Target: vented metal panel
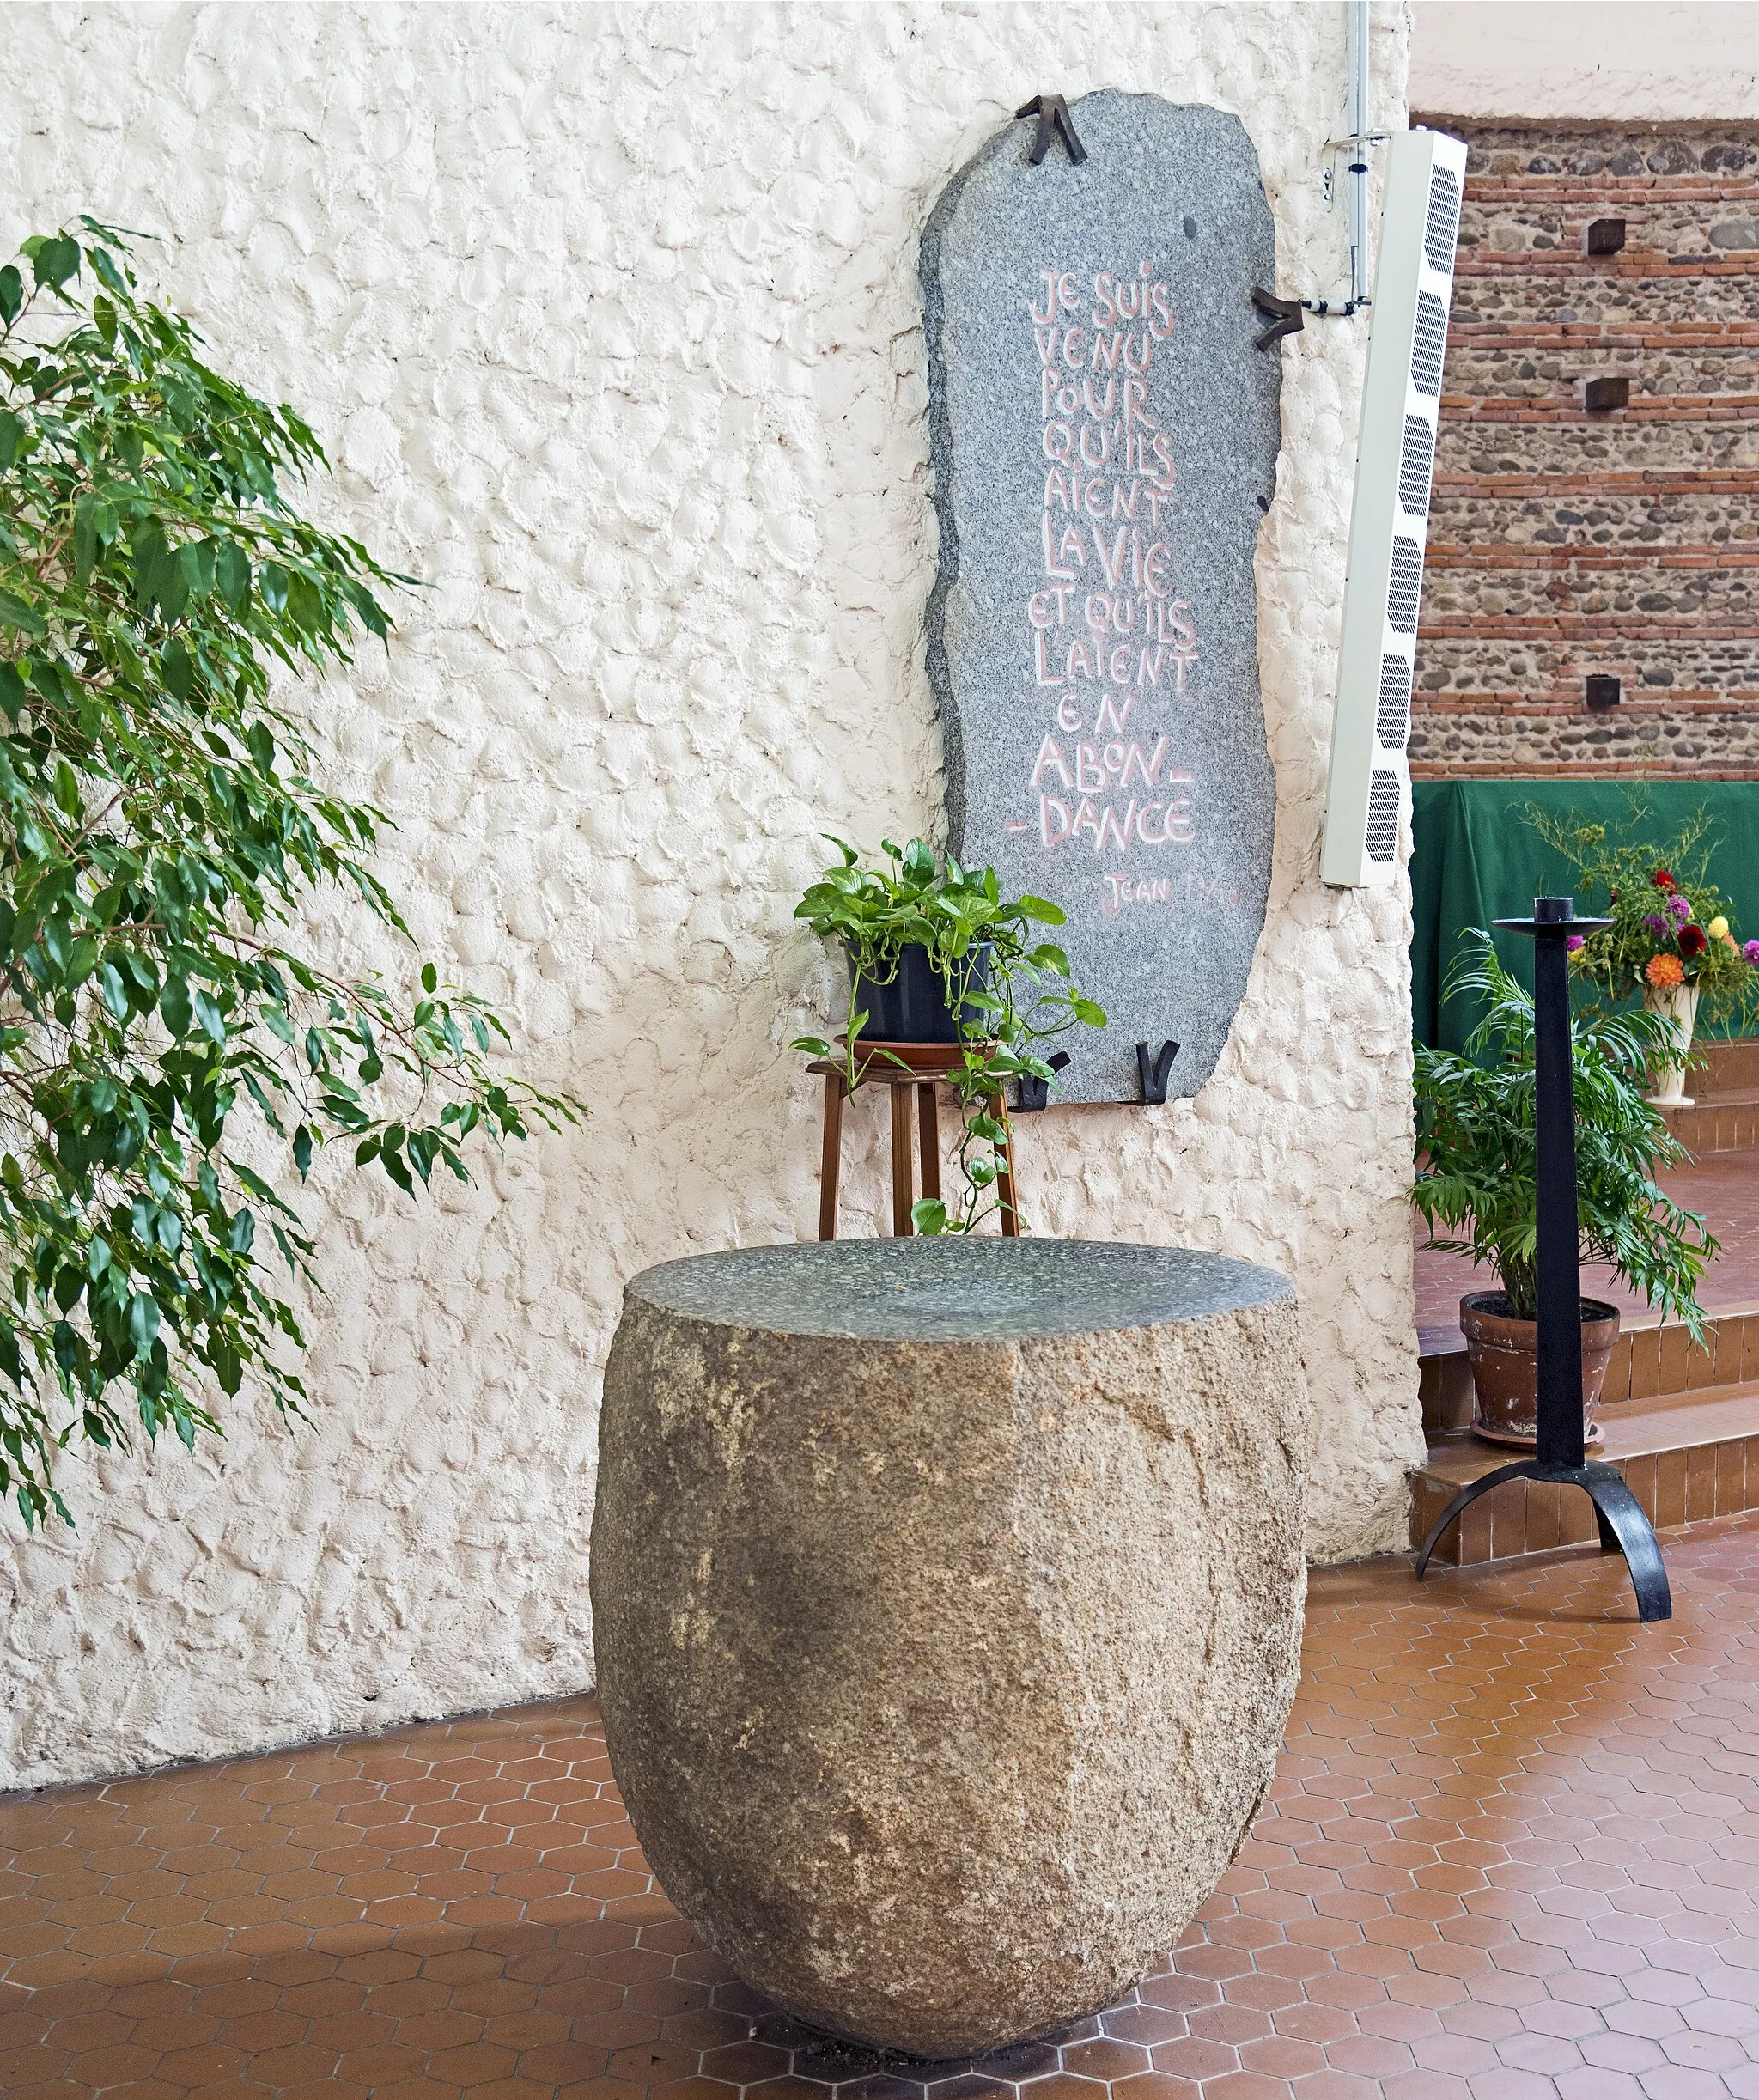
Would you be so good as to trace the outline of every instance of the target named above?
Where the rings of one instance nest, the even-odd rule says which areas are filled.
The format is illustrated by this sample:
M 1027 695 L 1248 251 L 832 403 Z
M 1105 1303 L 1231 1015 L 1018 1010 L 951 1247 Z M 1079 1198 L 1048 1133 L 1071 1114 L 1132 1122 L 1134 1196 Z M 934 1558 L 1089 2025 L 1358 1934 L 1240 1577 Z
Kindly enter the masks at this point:
M 1406 514 L 1413 517 L 1427 517 L 1433 472 L 1435 435 L 1433 426 L 1421 417 L 1406 416 L 1398 485 L 1400 502 Z
M 1394 771 L 1377 770 L 1372 774 L 1366 831 L 1366 854 L 1371 861 L 1383 864 L 1392 860 L 1397 851 L 1400 790 L 1399 776 Z
M 1399 880 L 1399 826 L 1407 780 L 1426 537 L 1435 498 L 1439 415 L 1456 238 L 1468 155 L 1463 141 L 1420 127 L 1389 137 L 1367 356 L 1358 437 L 1321 875 L 1336 888 L 1384 885 Z
M 1377 715 L 1377 735 L 1381 746 L 1387 751 L 1402 751 L 1406 747 L 1409 737 L 1413 666 L 1402 656 L 1388 655 L 1382 658 Z
M 1443 274 L 1452 273 L 1461 204 L 1460 186 L 1452 170 L 1439 163 L 1433 168 L 1424 241 L 1425 254 L 1431 268 Z
M 1440 300 L 1427 293 L 1418 294 L 1411 362 L 1411 380 L 1420 393 L 1439 398 L 1442 374 L 1446 329 L 1446 308 Z
M 1398 537 L 1394 539 L 1387 608 L 1388 622 L 1395 632 L 1403 635 L 1415 634 L 1422 566 L 1422 547 L 1415 539 Z

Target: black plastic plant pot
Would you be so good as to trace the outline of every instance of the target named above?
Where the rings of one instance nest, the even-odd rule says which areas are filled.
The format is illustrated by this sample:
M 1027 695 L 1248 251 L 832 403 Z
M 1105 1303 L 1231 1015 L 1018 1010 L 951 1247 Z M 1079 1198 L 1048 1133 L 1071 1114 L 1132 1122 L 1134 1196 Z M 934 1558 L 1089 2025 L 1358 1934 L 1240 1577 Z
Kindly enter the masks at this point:
M 913 944 L 901 950 L 896 973 L 888 983 L 877 983 L 858 972 L 853 956 L 849 957 L 857 1013 L 865 1010 L 868 1017 L 861 1032 L 863 1040 L 953 1044 L 961 1039 L 959 1020 L 948 1003 L 945 987 L 923 945 Z M 956 966 L 955 976 L 964 972 L 963 991 L 987 985 L 991 951 L 986 944 L 972 947 Z M 974 1029 L 981 1029 L 980 1010 L 967 1002 L 964 1010 Z

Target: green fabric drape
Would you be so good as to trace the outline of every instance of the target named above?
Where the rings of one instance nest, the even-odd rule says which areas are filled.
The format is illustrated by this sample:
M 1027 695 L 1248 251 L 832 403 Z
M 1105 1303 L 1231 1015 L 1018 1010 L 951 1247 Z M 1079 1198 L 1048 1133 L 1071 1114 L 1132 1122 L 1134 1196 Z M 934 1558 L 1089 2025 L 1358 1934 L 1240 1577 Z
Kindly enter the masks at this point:
M 1743 940 L 1759 937 L 1759 782 L 1677 781 L 1605 782 L 1577 779 L 1471 779 L 1414 782 L 1413 1019 L 1418 1041 L 1458 1053 L 1477 1015 L 1464 1001 L 1442 1000 L 1442 987 L 1467 929 L 1529 913 L 1535 896 L 1570 892 L 1574 872 L 1533 830 L 1523 813 L 1537 807 L 1549 819 L 1604 824 L 1611 834 L 1624 830 L 1636 800 L 1645 812 L 1640 834 L 1665 843 L 1701 808 L 1716 821 L 1709 873 L 1732 903 L 1732 928 Z M 1530 940 L 1500 934 L 1495 940 L 1500 961 L 1531 988 L 1533 947 Z

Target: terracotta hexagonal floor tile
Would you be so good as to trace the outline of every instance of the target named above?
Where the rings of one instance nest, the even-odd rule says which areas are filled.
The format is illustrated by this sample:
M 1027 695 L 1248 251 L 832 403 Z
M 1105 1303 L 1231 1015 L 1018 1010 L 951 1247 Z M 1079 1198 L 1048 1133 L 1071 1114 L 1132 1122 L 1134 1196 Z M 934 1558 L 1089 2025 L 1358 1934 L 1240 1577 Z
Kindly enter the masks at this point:
M 579 1698 L 345 1744 L 0 1802 L 0 2069 L 8 2100 L 67 2100 L 119 2087 L 129 2100 L 1759 2100 L 1759 1768 L 1750 1689 L 1759 1671 L 1759 1519 L 1744 1518 L 1669 1535 L 1677 1616 L 1664 1627 L 1636 1628 L 1619 1566 L 1583 1551 L 1414 1585 L 1404 1562 L 1316 1572 L 1310 1592 L 1305 1674 L 1275 1783 L 1233 1869 L 1170 1960 L 1103 2019 L 972 2064 L 910 2065 L 813 2036 L 739 1982 L 655 1890 L 615 1793 L 592 1701 Z

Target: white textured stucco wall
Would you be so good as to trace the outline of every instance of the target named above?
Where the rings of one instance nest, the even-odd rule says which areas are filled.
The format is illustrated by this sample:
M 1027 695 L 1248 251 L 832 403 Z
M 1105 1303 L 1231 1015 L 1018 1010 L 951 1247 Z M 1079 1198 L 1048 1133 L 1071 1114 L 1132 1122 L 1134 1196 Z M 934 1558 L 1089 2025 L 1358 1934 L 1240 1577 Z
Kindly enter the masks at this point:
M 1412 109 L 1476 118 L 1661 122 L 1759 118 L 1759 7 L 1750 0 L 1415 0 L 1409 95 Z
M 0 215 L 6 241 L 82 210 L 165 236 L 153 282 L 196 318 L 222 366 L 310 413 L 339 468 L 324 509 L 433 587 L 411 602 L 393 650 L 307 702 L 342 780 L 400 818 L 387 862 L 423 943 L 516 1016 L 522 1068 L 589 1095 L 597 1113 L 582 1133 L 520 1149 L 472 1191 L 419 1206 L 338 1171 L 316 1177 L 330 1302 L 312 1321 L 315 1422 L 294 1434 L 236 1409 L 227 1443 L 64 1466 L 80 1528 L 30 1538 L 0 1519 L 0 1784 L 93 1774 L 577 1688 L 592 1678 L 586 1570 L 598 1376 L 626 1275 L 679 1253 L 814 1231 L 818 1093 L 784 1046 L 821 1012 L 835 972 L 789 912 L 831 828 L 869 843 L 940 823 L 939 739 L 922 667 L 922 618 L 934 568 L 916 242 L 938 186 L 1030 91 L 1119 85 L 1238 110 L 1263 156 L 1286 289 L 1335 290 L 1343 228 L 1320 198 L 1320 143 L 1342 126 L 1344 10 L 1337 5 L 870 5 L 778 7 L 52 7 L 9 11 L 9 78 L 30 88 L 0 99 Z M 1400 892 L 1327 892 L 1316 867 L 1363 330 L 1317 322 L 1286 351 L 1281 487 L 1260 544 L 1261 665 L 1280 810 L 1270 915 L 1229 1049 L 1202 1096 L 1165 1111 L 1053 1110 L 1022 1132 L 1023 1190 L 1038 1230 L 1190 1244 L 1281 1266 L 1299 1281 L 1315 1413 L 1310 1549 L 1325 1558 L 1398 1543 L 1418 1432 L 1409 1258 L 1408 912 Z M 1403 120 L 1405 12 L 1377 9 L 1377 122 Z M 868 1106 L 846 1214 L 880 1210 L 880 1117 Z

